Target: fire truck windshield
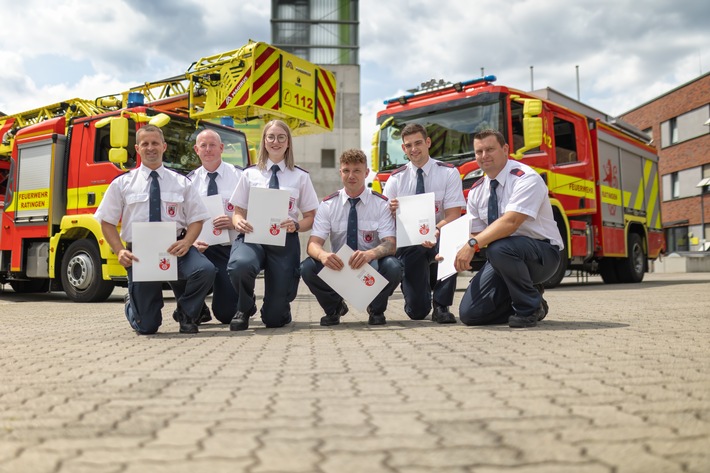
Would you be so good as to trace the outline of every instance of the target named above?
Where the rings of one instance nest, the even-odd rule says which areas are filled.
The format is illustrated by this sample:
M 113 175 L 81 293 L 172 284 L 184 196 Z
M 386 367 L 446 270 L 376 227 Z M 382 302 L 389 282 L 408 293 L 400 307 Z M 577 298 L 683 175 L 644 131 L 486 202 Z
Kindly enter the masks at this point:
M 473 159 L 472 141 L 474 133 L 489 128 L 504 131 L 504 109 L 499 94 L 483 94 L 472 100 L 463 101 L 462 105 L 442 107 L 435 105 L 417 108 L 409 111 L 405 114 L 394 115 L 394 120 L 390 125 L 383 128 L 380 133 L 379 159 L 381 171 L 392 170 L 407 163 L 408 159 L 402 149 L 401 130 L 407 123 L 419 123 L 425 127 L 431 142 L 429 153 L 432 158 L 456 164 Z M 382 116 L 379 120 L 385 120 L 388 116 Z
M 194 145 L 198 134 L 203 130 L 208 128 L 213 130 L 219 134 L 224 145 L 224 150 L 222 155 L 223 161 L 243 167 L 248 166 L 248 152 L 246 139 L 244 134 L 237 130 L 203 121 L 196 128 L 193 120 L 181 119 L 173 116 L 170 122 L 162 128 L 167 144 L 167 149 L 164 155 L 164 165 L 181 173 L 186 174 L 200 166 L 201 162 L 194 150 Z

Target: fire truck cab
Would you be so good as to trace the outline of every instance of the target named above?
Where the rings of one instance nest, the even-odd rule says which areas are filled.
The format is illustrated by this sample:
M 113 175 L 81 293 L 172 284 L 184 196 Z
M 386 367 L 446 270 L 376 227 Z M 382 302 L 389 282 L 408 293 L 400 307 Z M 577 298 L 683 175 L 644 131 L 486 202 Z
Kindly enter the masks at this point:
M 484 129 L 494 129 L 502 132 L 510 146 L 512 159 L 518 159 L 537 170 L 548 185 L 550 199 L 558 226 L 566 244 L 557 273 L 545 283 L 548 288 L 558 285 L 569 269 L 601 275 L 605 282 L 640 282 L 647 268 L 647 260 L 657 258 L 664 246 L 661 222 L 657 155 L 642 133 L 572 99 L 550 89 L 529 93 L 494 84 L 494 76 L 445 85 L 385 101 L 386 108 L 378 113 L 379 130 L 373 139 L 372 168 L 378 172 L 372 188 L 377 189 L 385 186 L 389 173 L 408 161 L 402 149 L 400 131 L 406 123 L 415 122 L 424 126 L 431 140 L 430 157 L 456 165 L 461 175 L 465 195 L 473 183 L 483 177 L 473 154 L 473 134 Z

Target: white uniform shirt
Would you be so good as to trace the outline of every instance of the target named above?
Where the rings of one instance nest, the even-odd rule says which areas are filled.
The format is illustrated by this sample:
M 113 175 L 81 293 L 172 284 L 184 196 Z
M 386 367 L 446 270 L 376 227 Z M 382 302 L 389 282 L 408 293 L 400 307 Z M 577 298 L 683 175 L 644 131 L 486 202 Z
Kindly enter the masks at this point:
M 396 236 L 395 223 L 390 210 L 387 198 L 366 188 L 358 197 L 362 200 L 356 206 L 358 221 L 358 249 L 364 251 L 377 247 L 385 237 L 392 237 Z M 315 236 L 326 240 L 330 237 L 332 251 L 337 252 L 342 246 L 346 244 L 348 219 L 351 206 L 347 194 L 343 189 L 325 198 L 318 208 L 310 236 Z
M 299 209 L 301 213 L 317 210 L 319 202 L 308 172 L 298 167 L 291 170 L 287 168 L 284 161 L 279 163 L 280 170 L 277 174 L 280 189 L 287 190 L 291 193 L 288 213 L 289 217 L 297 222 Z M 250 187 L 256 187 L 269 188 L 269 184 L 272 174 L 271 168 L 274 163 L 267 159 L 266 170 L 261 170 L 255 165 L 249 167 L 244 170 L 238 184 L 229 200 L 231 204 L 237 207 L 248 209 L 249 191 Z
M 540 240 L 548 240 L 560 249 L 565 247 L 553 215 L 552 208 L 549 200 L 547 187 L 541 176 L 530 167 L 517 161 L 509 160 L 496 178 L 499 183 L 497 190 L 500 217 L 509 210 L 529 216 L 512 235 L 517 236 L 525 236 Z M 472 216 L 471 227 L 471 233 L 479 233 L 488 226 L 488 203 L 490 195 L 490 178 L 486 176 L 474 184 L 469 191 L 467 205 L 467 211 Z
M 215 170 L 218 174 L 215 180 L 217 185 L 218 193 L 222 198 L 224 214 L 232 218 L 234 207 L 229 201 L 238 183 L 243 172 L 242 168 L 226 163 L 222 161 L 219 167 Z M 207 196 L 208 187 L 210 180 L 207 170 L 201 166 L 188 175 L 188 177 L 196 188 L 200 196 Z M 233 241 L 237 238 L 238 234 L 237 230 L 229 230 L 230 240 Z M 224 245 L 231 245 L 230 242 Z
M 466 203 L 463 194 L 461 177 L 456 168 L 452 166 L 431 158 L 422 166 L 425 192 L 428 193 L 433 192 L 435 196 L 435 205 L 436 223 L 444 218 L 445 210 L 456 207 L 465 207 Z M 410 162 L 391 173 L 384 187 L 384 194 L 390 199 L 416 194 L 417 174 L 417 167 Z
M 149 222 L 149 195 L 152 178 L 150 177 L 151 169 L 142 165 L 137 168 L 114 179 L 109 186 L 94 216 L 97 220 L 116 225 L 121 221 L 121 229 L 120 236 L 125 242 L 132 243 L 132 222 Z M 161 199 L 161 222 L 176 222 L 177 236 L 192 223 L 209 219 L 209 214 L 197 192 L 186 177 L 161 166 L 156 170 L 159 176 Z

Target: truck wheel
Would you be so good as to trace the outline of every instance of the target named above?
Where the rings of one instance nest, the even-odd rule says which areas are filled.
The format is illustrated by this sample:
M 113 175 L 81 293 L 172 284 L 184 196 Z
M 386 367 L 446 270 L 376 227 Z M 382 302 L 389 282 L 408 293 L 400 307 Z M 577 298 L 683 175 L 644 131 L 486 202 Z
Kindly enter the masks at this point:
M 17 280 L 9 281 L 11 288 L 17 293 L 33 293 L 48 292 L 49 288 L 49 279 L 35 279 L 31 280 L 21 281 Z
M 95 244 L 90 240 L 83 239 L 76 241 L 69 246 L 62 259 L 61 270 L 61 279 L 64 290 L 71 300 L 78 302 L 100 302 L 106 300 L 114 290 L 114 283 L 102 279 L 100 254 Z
M 642 237 L 635 233 L 629 233 L 628 238 L 628 245 L 627 247 L 628 253 L 626 258 L 618 260 L 616 266 L 616 270 L 618 277 L 620 283 L 637 283 L 642 281 L 645 273 L 645 262 L 646 256 L 644 252 Z
M 616 272 L 616 268 L 615 261 L 610 258 L 604 258 L 599 262 L 599 266 L 598 271 L 604 283 L 609 284 L 615 284 L 619 282 L 618 277 Z
M 548 280 L 543 283 L 545 288 L 550 289 L 556 287 L 560 284 L 566 273 L 568 269 L 569 261 L 568 253 L 566 248 L 560 251 L 560 262 L 558 267 L 555 273 Z

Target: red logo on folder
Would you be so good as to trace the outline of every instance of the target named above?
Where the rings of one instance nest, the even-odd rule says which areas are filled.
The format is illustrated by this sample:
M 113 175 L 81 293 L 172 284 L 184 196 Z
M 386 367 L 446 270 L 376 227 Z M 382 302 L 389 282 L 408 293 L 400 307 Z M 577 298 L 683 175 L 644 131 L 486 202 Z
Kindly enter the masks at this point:
M 159 268 L 162 270 L 168 270 L 170 267 L 170 263 L 169 259 L 165 258 L 164 258 L 160 260 L 159 264 Z
M 279 234 L 280 233 L 280 229 L 278 225 L 276 224 L 272 224 L 269 231 L 271 234 L 275 236 Z

